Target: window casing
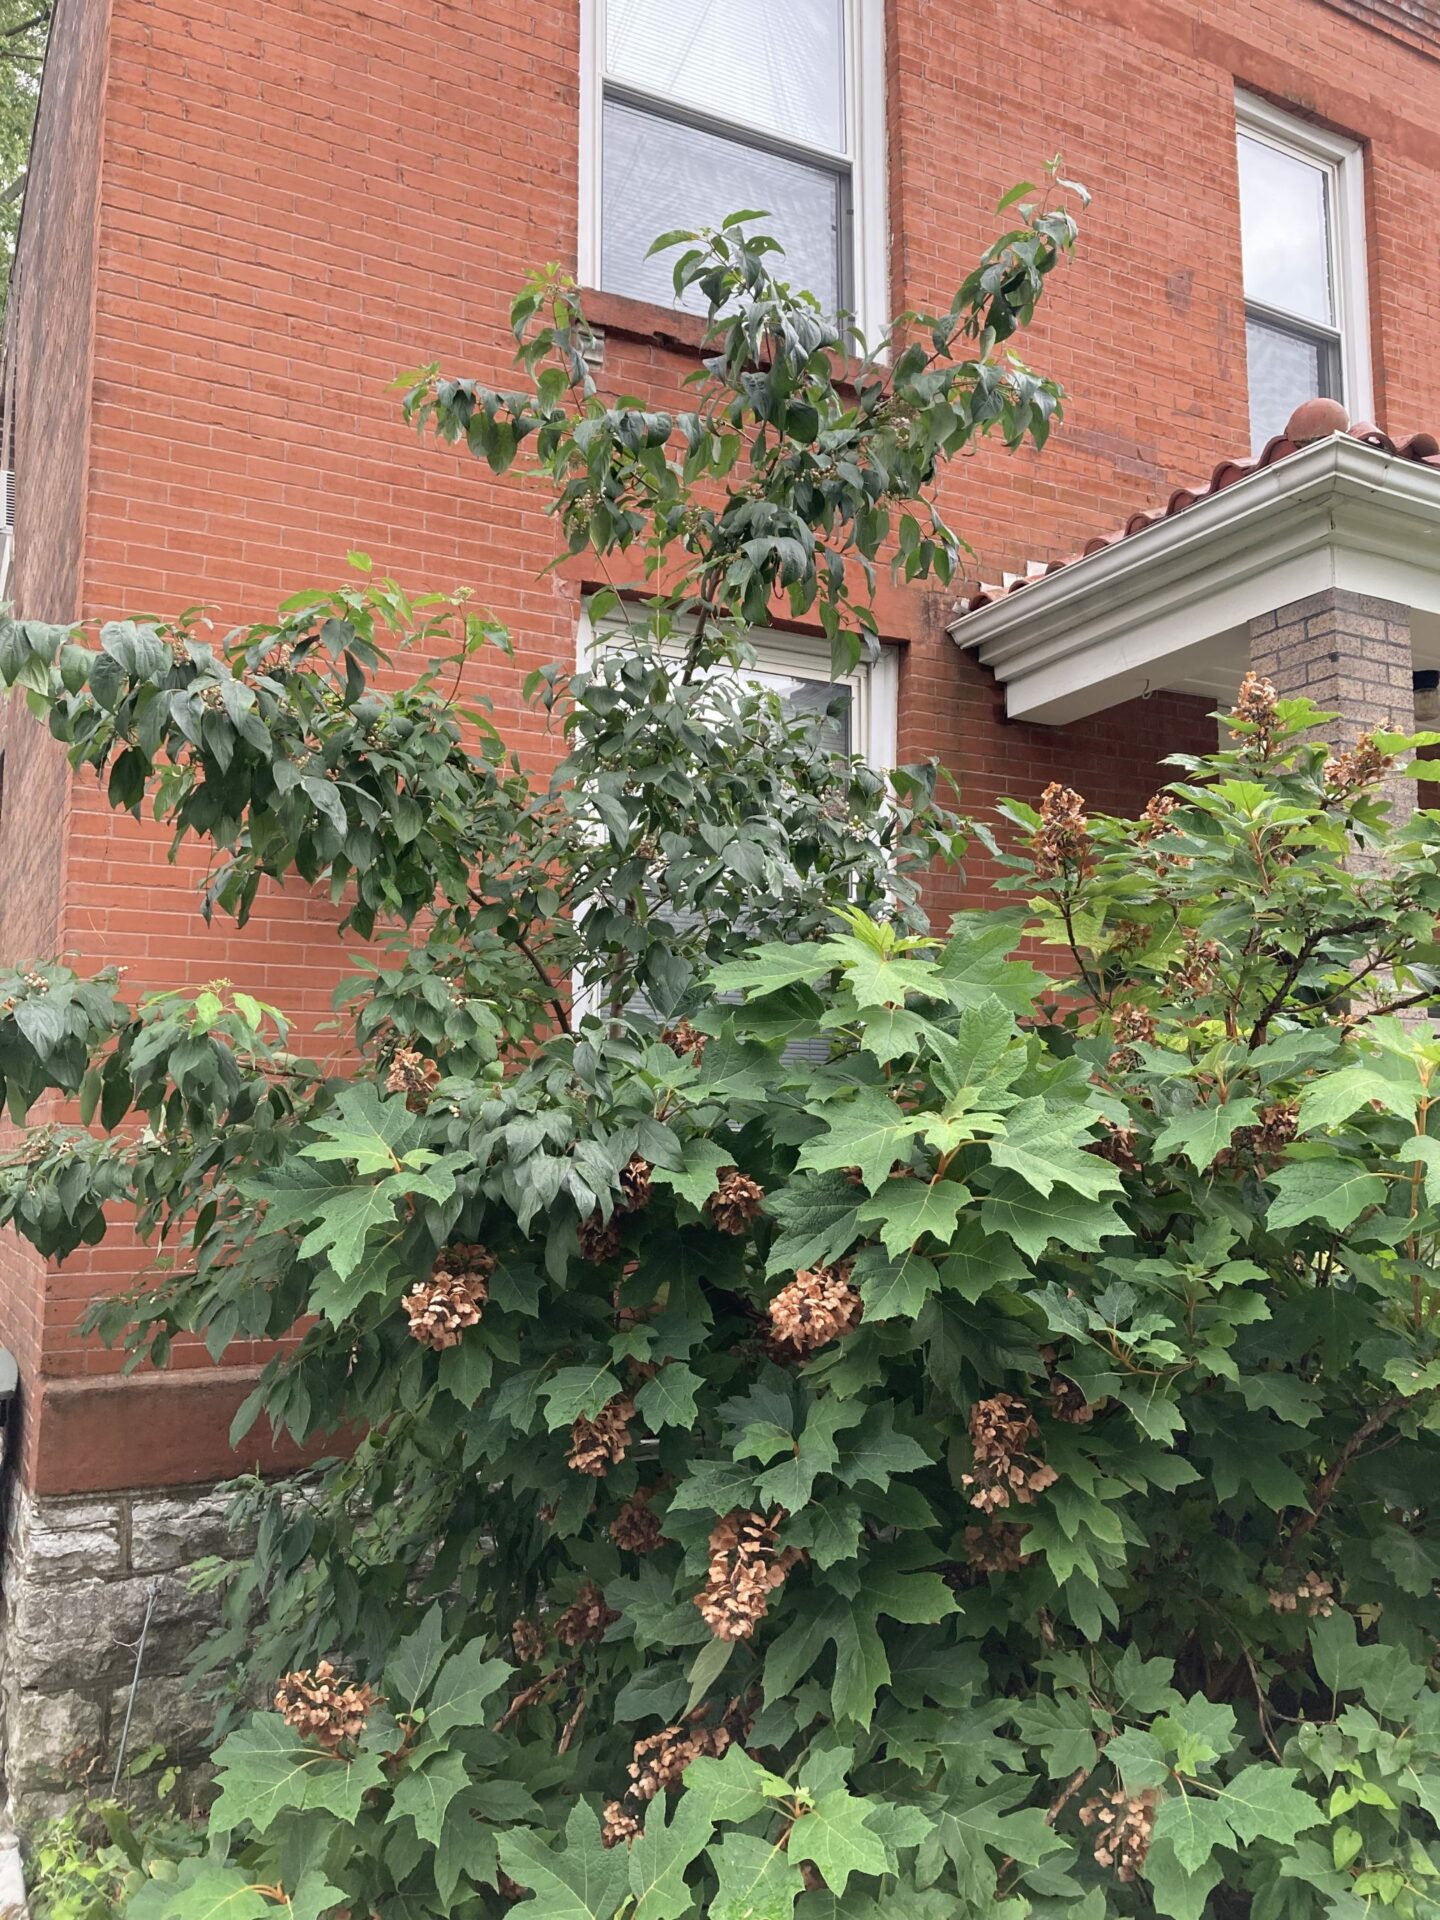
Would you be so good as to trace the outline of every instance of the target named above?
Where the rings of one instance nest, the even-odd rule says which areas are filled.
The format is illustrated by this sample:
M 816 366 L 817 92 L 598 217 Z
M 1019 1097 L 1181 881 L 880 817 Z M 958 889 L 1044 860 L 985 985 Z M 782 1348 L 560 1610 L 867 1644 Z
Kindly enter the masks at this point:
M 581 130 L 579 268 L 581 284 L 671 307 L 674 251 L 646 260 L 646 249 L 659 232 L 717 224 L 739 208 L 760 209 L 787 252 L 780 273 L 815 293 L 827 310 L 848 312 L 871 339 L 884 323 L 888 307 L 885 254 L 883 0 L 675 0 L 581 0 Z
M 1237 95 L 1237 141 L 1252 446 L 1257 453 L 1269 438 L 1281 432 L 1297 404 L 1317 396 L 1341 400 L 1355 420 L 1369 417 L 1372 401 L 1365 253 L 1363 155 L 1357 144 L 1281 112 L 1266 102 L 1243 92 Z

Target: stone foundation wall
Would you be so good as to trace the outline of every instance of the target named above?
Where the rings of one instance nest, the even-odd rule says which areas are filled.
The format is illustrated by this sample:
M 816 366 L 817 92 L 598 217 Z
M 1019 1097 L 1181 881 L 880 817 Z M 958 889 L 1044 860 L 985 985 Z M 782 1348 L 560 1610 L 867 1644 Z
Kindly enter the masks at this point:
M 62 1810 L 82 1792 L 108 1793 L 147 1604 L 153 1588 L 154 1600 L 127 1748 L 129 1758 L 158 1741 L 171 1762 L 194 1766 L 204 1754 L 211 1722 L 210 1709 L 182 1685 L 186 1664 L 217 1615 L 214 1595 L 192 1591 L 190 1577 L 199 1561 L 244 1558 L 252 1546 L 225 1524 L 228 1497 L 208 1488 L 68 1497 L 34 1497 L 18 1485 L 11 1488 L 0 1584 L 0 1729 L 5 1787 L 22 1823 Z

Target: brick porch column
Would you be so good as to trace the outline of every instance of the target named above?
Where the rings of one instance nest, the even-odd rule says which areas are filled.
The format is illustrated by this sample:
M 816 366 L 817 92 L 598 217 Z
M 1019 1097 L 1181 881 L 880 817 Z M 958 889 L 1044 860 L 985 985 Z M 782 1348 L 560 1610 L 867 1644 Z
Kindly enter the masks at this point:
M 1398 603 L 1333 588 L 1250 621 L 1251 668 L 1274 685 L 1282 698 L 1306 697 L 1339 716 L 1322 733 L 1336 747 L 1350 747 L 1366 732 L 1410 732 L 1416 724 L 1409 609 Z M 1393 776 L 1384 783 L 1393 821 L 1401 822 L 1415 809 L 1414 781 Z

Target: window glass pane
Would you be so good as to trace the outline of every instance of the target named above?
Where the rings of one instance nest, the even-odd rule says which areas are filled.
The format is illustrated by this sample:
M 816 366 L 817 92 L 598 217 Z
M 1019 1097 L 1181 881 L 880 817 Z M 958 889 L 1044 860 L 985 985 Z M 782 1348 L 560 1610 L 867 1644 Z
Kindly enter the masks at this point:
M 1238 138 L 1244 282 L 1246 296 L 1294 316 L 1331 324 L 1335 322 L 1328 209 L 1328 176 L 1321 167 L 1242 133 Z
M 847 151 L 844 106 L 843 0 L 606 0 L 606 64 L 609 75 L 677 103 L 686 103 L 723 118 L 740 120 L 774 133 L 841 153 Z
M 775 690 L 786 713 L 797 717 L 803 713 L 823 712 L 838 700 L 838 711 L 831 714 L 824 730 L 824 741 L 828 750 L 847 757 L 852 751 L 852 698 L 850 688 L 839 683 L 795 677 L 758 669 L 755 678 Z
M 832 315 L 843 305 L 840 266 L 840 179 L 834 172 L 781 157 L 608 100 L 603 117 L 602 272 L 605 290 L 673 306 L 672 273 L 675 251 L 646 260 L 646 251 L 659 232 L 718 224 L 736 209 L 761 209 L 769 214 L 769 229 L 785 246 L 786 258 L 779 270 L 796 286 L 813 292 Z M 684 303 L 702 311 L 704 302 L 694 290 Z
M 1294 409 L 1305 401 L 1327 393 L 1326 356 L 1320 344 L 1270 326 L 1252 316 L 1247 318 L 1247 361 L 1253 450 L 1258 453 L 1270 437 L 1282 433 Z

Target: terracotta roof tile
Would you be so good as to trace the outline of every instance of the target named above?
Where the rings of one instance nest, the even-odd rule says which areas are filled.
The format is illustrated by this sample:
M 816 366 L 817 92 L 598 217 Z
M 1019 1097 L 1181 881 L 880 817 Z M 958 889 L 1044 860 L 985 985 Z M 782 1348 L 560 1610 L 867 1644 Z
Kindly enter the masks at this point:
M 973 612 L 1114 545 L 1176 515 L 1254 473 L 1277 463 L 1316 441 L 1342 432 L 1382 452 L 1440 468 L 1440 438 L 1424 430 L 1395 439 L 1369 421 L 1352 425 L 1342 405 L 1329 399 L 1305 401 L 1291 416 L 1284 433 L 1271 439 L 1256 458 L 1220 461 L 1206 482 L 1173 490 L 1163 507 L 1135 512 L 1119 527 L 1091 538 L 1078 552 L 1044 563 L 1032 562 L 1023 575 L 1007 576 L 1002 586 L 981 585 L 961 600 L 961 614 Z

